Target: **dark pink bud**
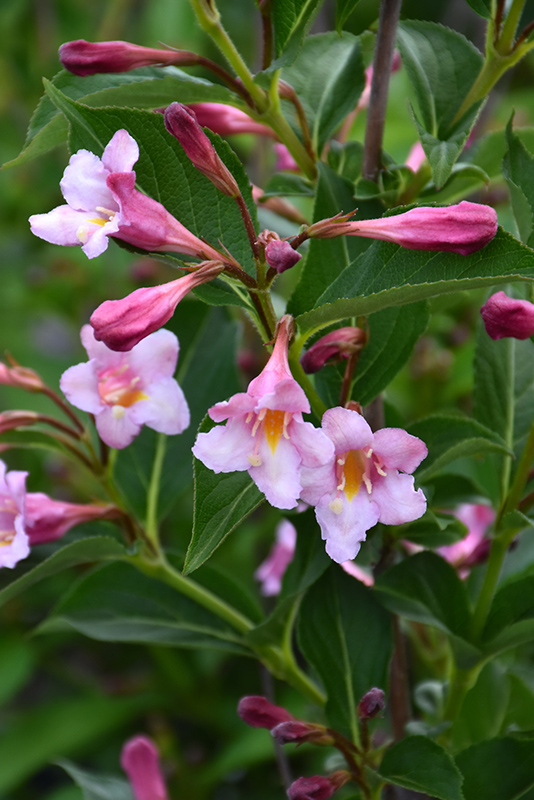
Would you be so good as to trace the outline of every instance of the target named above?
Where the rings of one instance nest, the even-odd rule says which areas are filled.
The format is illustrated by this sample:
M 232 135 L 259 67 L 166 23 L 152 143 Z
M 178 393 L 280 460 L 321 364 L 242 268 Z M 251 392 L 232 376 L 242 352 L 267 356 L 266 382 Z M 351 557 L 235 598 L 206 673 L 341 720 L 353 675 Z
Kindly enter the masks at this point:
M 27 493 L 25 507 L 26 519 L 26 531 L 31 545 L 40 544 L 56 540 L 64 535 L 73 527 L 77 525 L 99 519 L 113 519 L 121 516 L 120 510 L 113 505 L 87 505 L 56 501 L 41 493 Z
M 166 128 L 180 143 L 188 157 L 197 169 L 205 175 L 220 191 L 231 197 L 237 197 L 241 194 L 235 179 L 217 154 L 214 147 L 197 120 L 194 112 L 185 105 L 176 102 L 168 106 L 164 115 Z
M 237 711 L 240 717 L 249 725 L 253 727 L 265 728 L 271 730 L 281 723 L 294 720 L 294 717 L 284 708 L 270 703 L 264 696 L 246 696 L 240 700 Z
M 137 736 L 126 743 L 123 748 L 121 756 L 121 765 L 128 777 L 136 800 L 167 800 L 167 793 L 160 766 L 158 753 L 156 747 L 150 739 L 144 736 Z
M 232 106 L 220 103 L 198 103 L 187 105 L 193 111 L 200 126 L 206 127 L 223 136 L 245 133 L 253 133 L 275 138 L 276 136 L 270 127 L 255 121 L 244 112 Z
M 510 337 L 523 340 L 534 335 L 534 305 L 527 301 L 510 298 L 501 290 L 490 297 L 484 306 L 480 310 L 487 333 L 492 339 L 496 340 L 506 337 Z
M 59 57 L 62 64 L 69 71 L 80 76 L 85 76 L 100 73 L 121 73 L 140 67 L 153 65 L 162 66 L 172 64 L 186 64 L 195 63 L 199 60 L 194 54 L 186 51 L 162 50 L 135 45 L 131 43 L 119 40 L 94 43 L 81 39 L 62 44 L 59 49 Z
M 385 707 L 385 695 L 384 691 L 378 688 L 371 688 L 362 698 L 358 706 L 358 715 L 360 719 L 365 720 L 371 719 L 380 713 Z
M 267 263 L 276 270 L 279 274 L 293 267 L 300 260 L 302 256 L 293 248 L 289 242 L 280 240 L 272 240 L 267 244 L 265 252 Z
M 341 770 L 326 777 L 321 775 L 315 776 L 298 778 L 289 788 L 287 794 L 290 800 L 326 800 L 330 797 L 351 779 L 350 775 L 347 771 Z
M 333 737 L 329 734 L 324 726 L 305 722 L 297 720 L 290 720 L 276 725 L 271 731 L 273 737 L 281 744 L 285 744 L 289 743 L 300 744 L 306 742 L 312 742 L 318 745 L 332 746 L 334 742 Z
M 216 262 L 208 262 L 191 273 L 174 281 L 158 286 L 137 289 L 122 300 L 108 300 L 101 304 L 93 313 L 90 319 L 96 340 L 103 341 L 110 349 L 117 351 L 129 351 L 139 342 L 151 333 L 161 328 L 172 316 L 178 304 L 192 289 L 217 277 L 223 269 L 223 265 Z
M 351 235 L 393 242 L 409 249 L 453 252 L 464 255 L 472 253 L 482 248 L 494 238 L 497 230 L 497 216 L 494 209 L 485 205 L 463 201 L 459 204 L 447 207 L 420 207 L 392 216 L 374 220 L 346 221 L 341 217 L 318 221 L 307 230 L 308 237 L 323 238 L 330 238 L 342 235 Z
M 365 345 L 367 341 L 367 334 L 360 328 L 348 326 L 336 330 L 319 339 L 301 358 L 301 365 L 306 373 L 311 374 L 320 370 L 331 359 L 339 360 L 343 358 L 348 358 L 356 352 L 360 351 Z

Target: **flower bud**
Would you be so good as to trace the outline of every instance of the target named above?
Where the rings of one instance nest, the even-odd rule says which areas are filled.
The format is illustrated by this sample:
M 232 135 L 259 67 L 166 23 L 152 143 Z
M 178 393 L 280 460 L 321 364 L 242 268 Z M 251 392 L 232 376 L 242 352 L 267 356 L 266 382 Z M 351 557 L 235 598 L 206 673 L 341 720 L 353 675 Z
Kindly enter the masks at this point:
M 327 777 L 322 775 L 307 777 L 300 777 L 290 786 L 287 792 L 289 800 L 327 800 L 352 778 L 346 770 L 340 770 Z
M 198 57 L 194 54 L 187 51 L 165 50 L 145 47 L 119 40 L 92 43 L 81 39 L 62 44 L 59 49 L 59 57 L 63 67 L 72 73 L 81 76 L 85 76 L 100 73 L 120 73 L 144 66 L 162 66 L 174 64 L 189 64 L 198 62 Z
M 158 753 L 156 747 L 150 739 L 144 736 L 137 736 L 130 740 L 124 745 L 121 756 L 121 765 L 128 777 L 136 800 L 167 800 L 167 793 L 160 766 Z
M 280 240 L 272 240 L 266 245 L 265 255 L 267 263 L 272 267 L 280 274 L 294 266 L 303 256 L 293 248 L 289 242 Z
M 22 410 L 13 410 L 0 413 L 0 434 L 22 427 L 27 427 L 36 424 L 41 420 L 40 415 L 35 412 Z
M 105 301 L 91 314 L 90 323 L 94 330 L 95 339 L 102 341 L 111 349 L 117 351 L 129 351 L 140 341 L 163 326 L 172 316 L 179 302 L 195 287 L 214 279 L 224 268 L 220 262 L 207 262 L 191 273 L 174 281 L 158 286 L 138 289 L 123 299 Z
M 188 108 L 194 112 L 196 119 L 200 126 L 209 128 L 216 133 L 223 136 L 245 133 L 259 134 L 273 138 L 276 136 L 271 128 L 252 119 L 244 112 L 232 106 L 221 103 L 211 103 L 200 103 L 188 104 Z
M 534 304 L 527 301 L 510 298 L 501 290 L 490 297 L 480 311 L 488 335 L 495 340 L 508 337 L 524 340 L 534 335 Z
M 281 723 L 294 720 L 294 718 L 287 710 L 282 707 L 274 705 L 262 696 L 246 696 L 240 700 L 237 711 L 240 717 L 249 725 L 253 727 L 264 728 L 271 730 Z
M 185 152 L 196 168 L 206 176 L 220 191 L 231 197 L 237 197 L 241 194 L 236 180 L 221 160 L 211 142 L 197 120 L 194 112 L 185 105 L 175 102 L 170 105 L 165 111 L 164 117 L 167 130 L 179 141 Z
M 398 244 L 408 249 L 453 252 L 463 255 L 472 253 L 482 248 L 494 238 L 497 230 L 497 216 L 494 209 L 485 205 L 463 201 L 459 204 L 447 207 L 419 207 L 396 215 L 371 220 L 349 221 L 342 217 L 321 220 L 308 228 L 307 233 L 309 238 L 331 238 L 343 235 L 351 235 L 388 241 Z
M 372 688 L 361 699 L 357 709 L 358 717 L 362 720 L 368 720 L 378 715 L 385 707 L 385 695 L 384 691 L 378 688 Z
M 77 525 L 100 519 L 113 519 L 121 516 L 121 511 L 113 505 L 90 505 L 78 504 L 53 500 L 44 493 L 27 493 L 26 498 L 26 531 L 31 545 L 46 543 L 60 538 Z
M 17 365 L 10 367 L 0 362 L 0 384 L 23 389 L 32 392 L 41 392 L 46 387 L 39 375 L 34 370 Z
M 291 154 L 287 147 L 283 144 L 279 143 L 275 143 L 273 146 L 276 158 L 275 169 L 277 171 L 300 171 L 300 167 Z
M 290 720 L 276 725 L 271 731 L 272 736 L 281 744 L 293 743 L 298 745 L 307 742 L 311 742 L 318 745 L 333 746 L 334 740 L 325 727 L 321 725 L 309 723 L 297 720 Z
M 348 326 L 336 330 L 319 339 L 301 358 L 301 365 L 306 373 L 311 374 L 320 370 L 331 359 L 346 359 L 363 348 L 367 342 L 367 334 L 361 328 Z

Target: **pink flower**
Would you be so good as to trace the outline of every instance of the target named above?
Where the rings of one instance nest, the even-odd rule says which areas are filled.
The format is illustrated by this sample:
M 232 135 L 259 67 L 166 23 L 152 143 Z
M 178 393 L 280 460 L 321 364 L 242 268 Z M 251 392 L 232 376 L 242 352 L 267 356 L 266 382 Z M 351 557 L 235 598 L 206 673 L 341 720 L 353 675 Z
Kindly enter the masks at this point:
M 411 148 L 405 163 L 405 165 L 415 173 L 426 159 L 426 155 L 424 151 L 423 147 L 419 139 Z
M 261 583 L 261 593 L 265 596 L 274 596 L 280 594 L 282 580 L 286 570 L 293 557 L 295 549 L 297 532 L 293 524 L 289 521 L 284 519 L 278 524 L 275 534 L 275 542 L 268 556 L 257 569 L 253 576 Z
M 495 518 L 495 512 L 491 507 L 480 504 L 466 504 L 459 506 L 454 512 L 454 516 L 468 528 L 468 534 L 461 540 L 453 544 L 437 548 L 437 552 L 457 569 L 461 577 L 467 577 L 470 567 L 482 561 L 487 557 L 490 546 L 490 541 L 486 536 L 487 530 Z
M 510 298 L 502 290 L 491 296 L 480 311 L 487 333 L 492 339 L 496 340 L 506 337 L 510 337 L 523 340 L 531 337 L 534 333 L 534 304 L 527 301 Z
M 20 388 L 32 392 L 41 392 L 46 388 L 40 376 L 34 370 L 17 365 L 9 367 L 0 361 L 0 384 Z
M 156 49 L 140 46 L 121 40 L 98 42 L 91 42 L 81 39 L 62 44 L 59 49 L 59 57 L 64 68 L 77 75 L 82 76 L 92 75 L 98 73 L 121 73 L 140 67 L 154 65 L 160 66 L 185 62 L 190 63 L 192 53 L 180 51 Z
M 358 580 L 367 586 L 374 586 L 374 578 L 372 574 L 358 566 L 354 561 L 347 560 L 341 563 L 341 566 L 345 573 Z
M 369 690 L 361 699 L 357 707 L 357 711 L 359 719 L 368 720 L 374 717 L 385 709 L 385 694 L 383 690 L 375 687 Z
M 157 286 L 137 289 L 125 298 L 118 300 L 108 300 L 103 303 L 93 312 L 90 321 L 96 339 L 103 342 L 111 349 L 117 351 L 129 351 L 144 338 L 162 327 L 172 316 L 179 302 L 194 288 L 215 278 L 224 269 L 220 263 L 208 262 L 193 272 L 166 284 Z
M 290 317 L 282 317 L 274 350 L 264 370 L 249 385 L 246 393 L 235 394 L 229 401 L 218 403 L 209 410 L 210 418 L 216 422 L 228 421 L 225 426 L 214 427 L 210 432 L 199 434 L 193 450 L 194 456 L 216 473 L 246 470 L 272 506 L 284 509 L 296 507 L 301 491 L 301 472 L 304 467 L 310 468 L 322 466 L 332 458 L 333 447 L 323 432 L 302 420 L 302 414 L 310 411 L 309 403 L 303 390 L 291 375 L 288 362 L 288 352 Z
M 342 235 L 351 235 L 393 242 L 409 249 L 453 252 L 465 255 L 475 252 L 489 243 L 494 237 L 497 231 L 497 216 L 494 209 L 485 205 L 463 201 L 459 204 L 447 207 L 420 207 L 392 216 L 372 220 L 350 221 L 343 218 L 336 218 L 321 220 L 310 227 L 307 232 L 310 238 L 330 238 Z
M 133 167 L 139 157 L 139 149 L 135 140 L 124 130 L 118 130 L 106 147 L 101 159 L 87 150 L 81 150 L 72 156 L 61 180 L 60 187 L 67 204 L 57 207 L 47 214 L 34 215 L 29 218 L 32 233 L 53 244 L 69 246 L 81 245 L 88 258 L 95 258 L 107 249 L 109 236 L 114 236 L 142 249 L 180 252 L 200 258 L 220 259 L 220 254 L 191 233 L 159 203 L 135 189 L 135 174 Z
M 276 134 L 267 126 L 252 119 L 244 112 L 234 107 L 220 103 L 196 103 L 187 105 L 194 113 L 199 124 L 223 136 L 245 133 L 251 133 L 276 138 Z
M 279 143 L 275 143 L 273 146 L 276 158 L 275 170 L 280 171 L 300 171 L 300 167 L 291 154 L 287 147 L 283 144 Z
M 129 445 L 138 434 L 143 424 L 159 432 L 171 435 L 181 433 L 190 423 L 189 411 L 182 391 L 172 376 L 176 368 L 179 347 L 177 337 L 169 331 L 161 330 L 148 336 L 127 353 L 121 353 L 111 350 L 104 344 L 95 340 L 91 326 L 85 325 L 81 332 L 82 343 L 91 361 L 70 367 L 61 377 L 60 385 L 63 392 L 72 405 L 94 415 L 99 436 L 105 443 L 114 448 L 121 449 Z
M 7 472 L 5 463 L 0 460 L 0 567 L 13 568 L 17 562 L 27 557 L 30 551 L 28 537 L 25 528 L 26 524 L 25 503 L 26 491 L 25 484 L 27 473 L 20 471 Z
M 252 727 L 265 728 L 271 730 L 282 722 L 292 721 L 296 719 L 283 707 L 275 705 L 262 696 L 245 696 L 239 702 L 237 710 L 242 720 Z
M 426 510 L 426 500 L 421 489 L 415 491 L 412 473 L 427 454 L 427 448 L 422 441 L 401 429 L 386 428 L 373 433 L 364 418 L 355 411 L 338 407 L 329 410 L 323 415 L 322 427 L 335 446 L 335 458 L 325 467 L 316 470 L 304 469 L 302 473 L 303 492 L 301 496 L 304 501 L 316 506 L 316 513 L 328 555 L 339 564 L 355 558 L 368 530 L 378 522 L 390 525 L 397 525 L 420 518 Z
M 340 360 L 346 359 L 363 348 L 367 342 L 367 333 L 358 327 L 348 326 L 337 329 L 322 337 L 310 347 L 306 353 L 301 357 L 301 364 L 305 372 L 309 374 L 315 373 L 324 367 L 326 363 L 332 359 Z
M 289 800 L 327 800 L 352 778 L 346 770 L 340 770 L 328 776 L 317 775 L 309 777 L 301 777 L 292 783 L 287 792 Z
M 267 263 L 272 267 L 280 274 L 294 266 L 303 256 L 293 248 L 289 242 L 277 239 L 272 239 L 266 244 L 265 255 Z
M 154 744 L 148 737 L 140 735 L 131 739 L 124 745 L 121 756 L 121 765 L 128 777 L 136 800 L 167 800 L 167 792 L 160 765 L 158 752 Z
M 44 493 L 27 493 L 25 502 L 26 532 L 29 538 L 30 545 L 46 543 L 60 538 L 77 525 L 100 519 L 115 519 L 122 513 L 114 505 L 78 504 L 53 500 Z

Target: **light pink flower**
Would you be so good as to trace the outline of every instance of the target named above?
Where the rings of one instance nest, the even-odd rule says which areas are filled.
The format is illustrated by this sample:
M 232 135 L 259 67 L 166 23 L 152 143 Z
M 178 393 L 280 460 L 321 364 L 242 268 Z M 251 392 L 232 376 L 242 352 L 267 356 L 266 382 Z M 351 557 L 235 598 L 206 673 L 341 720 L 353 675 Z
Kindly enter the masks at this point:
M 27 493 L 25 505 L 26 529 L 30 545 L 42 544 L 56 540 L 66 534 L 69 530 L 77 525 L 100 519 L 114 519 L 122 514 L 114 505 L 78 504 L 54 500 L 43 493 Z
M 491 296 L 480 311 L 488 335 L 495 340 L 508 337 L 524 340 L 534 335 L 534 304 L 527 301 L 508 297 L 502 290 Z
M 106 147 L 101 159 L 83 148 L 72 156 L 59 185 L 67 204 L 57 207 L 47 214 L 32 215 L 29 220 L 32 232 L 49 243 L 67 246 L 81 246 L 88 258 L 95 258 L 107 249 L 109 236 L 114 236 L 142 249 L 160 251 L 174 251 L 208 259 L 220 259 L 220 254 L 185 228 L 159 203 L 135 189 L 135 173 L 133 167 L 139 157 L 139 149 L 135 140 L 124 130 L 118 130 Z
M 261 584 L 261 593 L 265 596 L 274 596 L 280 593 L 283 576 L 294 555 L 295 550 L 297 533 L 293 524 L 288 520 L 283 519 L 278 525 L 275 532 L 275 542 L 269 554 L 255 572 L 254 576 Z
M 30 551 L 28 537 L 25 528 L 26 524 L 25 505 L 26 491 L 25 484 L 27 473 L 19 471 L 7 472 L 5 463 L 0 460 L 0 567 L 12 568 L 21 560 L 27 557 Z
M 193 452 L 196 457 L 216 473 L 246 470 L 272 506 L 284 509 L 296 507 L 301 491 L 301 471 L 303 467 L 320 467 L 332 459 L 333 446 L 324 433 L 302 419 L 302 414 L 310 411 L 309 403 L 303 390 L 291 375 L 288 362 L 289 316 L 280 321 L 279 331 L 273 352 L 264 370 L 249 385 L 246 393 L 235 394 L 229 401 L 218 403 L 208 411 L 211 419 L 216 422 L 228 421 L 225 426 L 214 427 L 210 432 L 199 434 Z
M 467 577 L 470 568 L 487 557 L 490 546 L 490 541 L 486 536 L 487 531 L 495 518 L 495 512 L 491 507 L 481 504 L 466 504 L 461 505 L 453 512 L 455 517 L 467 527 L 468 533 L 464 538 L 453 544 L 437 548 L 437 552 L 457 569 L 461 577 Z
M 140 735 L 129 740 L 123 747 L 121 757 L 121 765 L 128 777 L 136 800 L 167 800 L 167 792 L 159 761 L 159 754 L 154 744 L 148 737 Z
M 189 424 L 190 419 L 188 407 L 182 391 L 172 376 L 176 368 L 179 346 L 176 336 L 168 330 L 161 330 L 149 335 L 127 353 L 116 352 L 95 340 L 91 325 L 85 325 L 81 332 L 82 343 L 91 361 L 70 367 L 61 377 L 60 385 L 63 392 L 72 405 L 94 415 L 99 436 L 105 443 L 114 448 L 121 449 L 129 445 L 139 433 L 143 424 L 157 431 L 169 435 L 181 433 Z
M 415 173 L 426 159 L 426 155 L 424 151 L 423 146 L 419 140 L 414 143 L 409 152 L 408 156 L 404 164 Z
M 426 500 L 421 489 L 415 491 L 412 473 L 427 454 L 427 448 L 421 440 L 398 428 L 386 428 L 373 433 L 364 418 L 355 411 L 338 407 L 329 410 L 323 415 L 322 427 L 335 446 L 335 458 L 325 467 L 316 470 L 304 469 L 302 473 L 303 492 L 301 496 L 304 501 L 316 506 L 316 513 L 328 555 L 339 564 L 355 558 L 368 530 L 378 522 L 390 525 L 397 525 L 420 518 L 426 510 Z

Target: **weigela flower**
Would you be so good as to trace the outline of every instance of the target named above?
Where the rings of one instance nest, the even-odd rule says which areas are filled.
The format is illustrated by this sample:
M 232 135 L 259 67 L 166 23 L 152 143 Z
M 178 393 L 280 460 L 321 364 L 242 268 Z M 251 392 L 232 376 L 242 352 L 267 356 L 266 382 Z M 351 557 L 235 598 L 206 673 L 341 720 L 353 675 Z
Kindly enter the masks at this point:
M 70 367 L 62 376 L 60 383 L 61 389 L 72 405 L 94 415 L 98 433 L 103 442 L 114 448 L 121 449 L 129 445 L 139 433 L 142 424 L 167 435 L 180 434 L 189 424 L 190 418 L 188 406 L 182 391 L 173 377 L 176 368 L 179 346 L 176 336 L 168 330 L 157 331 L 144 339 L 127 353 L 111 351 L 103 342 L 96 342 L 91 325 L 85 325 L 80 333 L 82 342 L 91 361 Z
M 28 536 L 25 529 L 26 525 L 25 503 L 26 493 L 25 483 L 27 476 L 27 472 L 17 471 L 6 472 L 6 465 L 0 459 L 0 567 L 13 568 L 17 562 L 27 557 L 30 551 Z
M 177 64 L 190 64 L 193 54 L 186 51 L 165 50 L 145 47 L 136 45 L 129 42 L 118 40 L 99 42 L 90 42 L 80 39 L 62 44 L 59 49 L 59 58 L 64 68 L 77 75 L 84 76 L 100 73 L 120 73 L 141 67 L 153 65 L 158 66 Z
M 358 705 L 357 710 L 358 716 L 360 719 L 367 720 L 372 718 L 385 709 L 385 692 L 377 687 L 371 689 L 363 696 Z
M 316 506 L 316 514 L 329 557 L 339 563 L 355 558 L 368 530 L 378 522 L 390 525 L 397 525 L 414 520 L 423 515 L 426 509 L 426 500 L 421 489 L 415 491 L 412 473 L 427 454 L 427 448 L 422 441 L 401 429 L 386 428 L 373 433 L 365 419 L 355 411 L 339 407 L 328 410 L 323 416 L 322 427 L 335 446 L 335 457 L 329 465 L 316 470 L 302 469 L 303 490 L 301 497 L 305 502 Z
M 263 728 L 271 730 L 281 723 L 295 720 L 292 714 L 282 707 L 272 703 L 262 696 L 245 696 L 239 702 L 237 710 L 242 720 L 252 727 Z
M 502 290 L 491 296 L 480 311 L 488 335 L 495 340 L 508 337 L 524 340 L 534 335 L 534 304 L 527 301 L 508 297 Z
M 32 215 L 29 220 L 32 232 L 49 243 L 68 246 L 81 246 L 88 258 L 95 258 L 107 249 L 109 235 L 119 238 L 141 249 L 152 251 L 174 251 L 205 259 L 220 259 L 220 254 L 185 228 L 158 202 L 136 190 L 133 166 L 139 158 L 139 149 L 135 140 L 124 130 L 118 130 L 106 146 L 101 159 L 91 152 L 82 149 L 72 156 L 61 180 L 60 187 L 67 204 L 57 207 L 47 214 Z
M 301 777 L 292 783 L 287 792 L 289 800 L 327 800 L 331 797 L 344 785 L 351 779 L 350 773 L 344 770 L 340 770 L 327 776 L 318 775 L 307 777 Z
M 67 533 L 70 529 L 80 524 L 101 519 L 115 519 L 121 515 L 120 509 L 112 505 L 80 504 L 54 500 L 43 493 L 27 493 L 25 505 L 26 529 L 30 545 L 41 544 L 57 540 Z
M 273 352 L 265 368 L 249 385 L 246 393 L 235 394 L 229 401 L 218 403 L 208 411 L 211 419 L 216 422 L 228 421 L 226 425 L 215 427 L 207 433 L 199 433 L 192 453 L 210 469 L 217 473 L 247 470 L 255 483 L 271 505 L 284 509 L 295 508 L 301 491 L 301 471 L 303 467 L 320 467 L 332 459 L 333 446 L 324 433 L 302 419 L 302 414 L 311 410 L 305 393 L 291 375 L 288 362 L 288 348 L 291 318 L 283 316 Z
M 265 250 L 265 255 L 267 263 L 272 267 L 280 274 L 293 267 L 303 256 L 293 248 L 289 242 L 277 239 L 271 239 L 267 244 Z
M 491 543 L 486 534 L 489 527 L 495 519 L 495 512 L 490 506 L 479 504 L 470 504 L 461 504 L 454 512 L 454 516 L 467 527 L 468 533 L 464 538 L 453 544 L 437 548 L 437 552 L 457 569 L 461 577 L 465 578 L 469 573 L 470 567 L 484 560 L 488 555 Z
M 254 576 L 261 584 L 261 593 L 265 596 L 274 596 L 280 594 L 282 581 L 285 572 L 294 555 L 296 544 L 297 533 L 293 524 L 288 520 L 283 519 L 278 525 L 275 532 L 275 542 L 268 556 L 256 570 Z
M 255 121 L 244 112 L 232 106 L 220 103 L 206 103 L 188 104 L 188 108 L 193 111 L 199 124 L 223 136 L 247 133 L 259 134 L 276 139 L 276 134 L 268 126 Z
M 167 792 L 159 761 L 159 754 L 154 744 L 148 737 L 139 735 L 133 738 L 124 745 L 121 755 L 121 765 L 128 777 L 136 800 L 167 800 Z
M 327 362 L 333 359 L 346 359 L 363 348 L 367 342 L 367 335 L 364 330 L 353 326 L 346 326 L 338 329 L 327 334 L 314 343 L 301 358 L 301 364 L 305 372 L 309 374 L 315 373 L 325 366 Z

